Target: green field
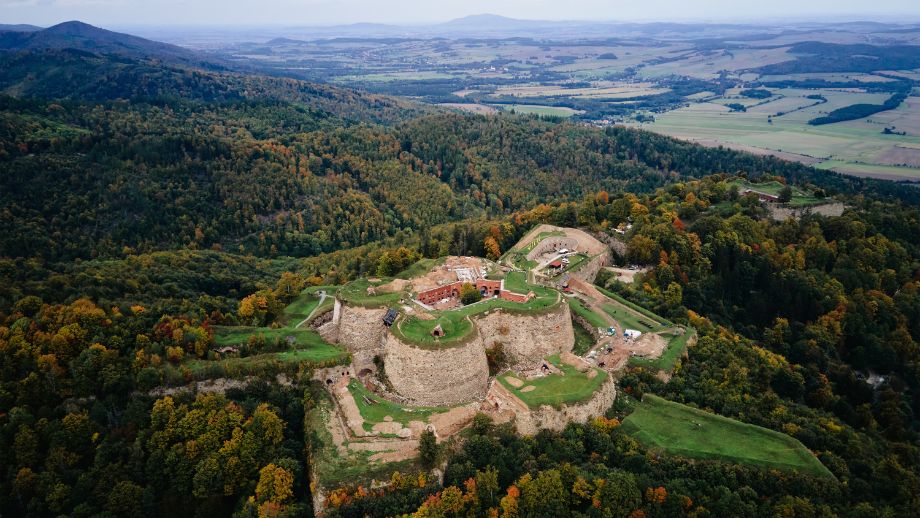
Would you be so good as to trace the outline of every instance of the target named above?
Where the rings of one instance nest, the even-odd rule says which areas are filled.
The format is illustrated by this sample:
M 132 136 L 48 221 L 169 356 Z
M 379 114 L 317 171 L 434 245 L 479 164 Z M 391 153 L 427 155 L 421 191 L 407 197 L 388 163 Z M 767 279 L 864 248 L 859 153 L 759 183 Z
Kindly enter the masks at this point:
M 605 371 L 596 368 L 597 375 L 591 378 L 574 367 L 564 363 L 560 360 L 559 355 L 554 355 L 546 359 L 560 369 L 564 375 L 554 374 L 528 381 L 512 373 L 507 373 L 498 377 L 502 385 L 531 408 L 536 408 L 542 405 L 549 405 L 557 408 L 563 404 L 580 402 L 589 399 L 605 381 L 608 375 Z M 516 388 L 506 380 L 510 377 L 518 379 L 524 383 L 520 388 Z M 529 386 L 535 386 L 534 390 L 527 392 L 521 390 Z
M 581 301 L 573 297 L 567 299 L 570 309 L 577 315 L 583 318 L 594 327 L 599 328 L 607 328 L 609 325 L 607 319 L 585 306 Z
M 586 354 L 595 343 L 593 337 L 581 326 L 577 324 L 573 325 L 574 339 L 573 354 L 580 356 Z
M 646 394 L 630 415 L 623 421 L 621 429 L 647 447 L 690 458 L 721 460 L 768 468 L 794 470 L 824 477 L 832 476 L 816 457 L 797 440 L 784 434 L 699 410 L 652 395 Z
M 655 321 L 642 315 L 638 315 L 621 304 L 611 303 L 606 303 L 601 305 L 604 311 L 618 322 L 626 329 L 632 329 L 640 331 L 644 333 L 656 331 L 663 328 Z
M 758 183 L 754 183 L 742 180 L 735 180 L 730 183 L 736 185 L 742 190 L 749 189 L 777 196 L 779 195 L 784 185 L 777 181 L 773 181 Z M 790 186 L 792 193 L 792 199 L 788 204 L 792 206 L 805 206 L 821 204 L 827 201 L 822 198 L 818 198 L 807 192 L 795 186 Z
M 513 112 L 520 114 L 531 114 L 543 116 L 568 117 L 581 113 L 580 111 L 565 107 L 544 106 L 540 105 L 513 104 L 507 105 L 494 105 L 506 112 Z
M 655 123 L 641 125 L 645 129 L 676 137 L 698 141 L 707 145 L 730 144 L 811 157 L 824 168 L 851 174 L 900 179 L 918 179 L 920 170 L 914 168 L 874 164 L 875 157 L 896 145 L 909 146 L 920 145 L 920 140 L 914 123 L 920 115 L 920 103 L 912 102 L 910 98 L 895 109 L 875 114 L 863 119 L 819 126 L 810 126 L 808 121 L 839 108 L 860 103 L 880 104 L 889 97 L 887 93 L 870 93 L 837 89 L 770 88 L 775 96 L 771 101 L 744 112 L 732 112 L 723 104 L 742 101 L 730 95 L 691 104 L 686 107 L 655 116 Z M 907 135 L 886 135 L 881 132 L 888 124 L 907 131 Z M 807 96 L 817 94 L 824 96 L 828 102 L 812 106 Z
M 529 312 L 539 312 L 555 306 L 559 300 L 558 292 L 546 287 L 528 284 L 524 280 L 525 276 L 524 272 L 510 272 L 505 280 L 506 289 L 521 293 L 534 292 L 536 296 L 526 303 L 518 303 L 495 298 L 484 299 L 483 301 L 456 309 L 430 312 L 435 318 L 431 320 L 423 320 L 416 317 L 404 317 L 394 326 L 390 328 L 392 332 L 401 338 L 417 345 L 434 347 L 456 345 L 460 344 L 473 335 L 473 324 L 469 317 L 498 308 L 510 311 Z M 432 330 L 440 324 L 445 333 L 444 337 L 436 338 L 431 335 Z
M 621 296 L 606 289 L 598 286 L 597 289 L 603 294 L 615 302 L 644 316 L 643 320 L 653 325 L 654 328 L 661 328 L 675 325 L 666 319 L 645 308 L 626 299 Z M 634 319 L 639 316 L 634 315 Z
M 691 328 L 682 334 L 672 336 L 666 348 L 660 357 L 655 359 L 650 359 L 635 357 L 629 358 L 629 365 L 643 367 L 654 370 L 661 370 L 670 372 L 674 367 L 679 358 L 683 355 L 691 338 L 695 335 L 695 331 Z
M 363 427 L 370 432 L 374 424 L 383 422 L 388 415 L 394 421 L 407 426 L 410 421 L 419 421 L 426 422 L 431 415 L 448 411 L 448 407 L 405 407 L 382 398 L 371 392 L 358 379 L 352 379 L 349 383 L 348 388 L 365 422 Z M 365 401 L 365 397 L 370 403 Z
M 284 309 L 282 320 L 286 325 L 286 327 L 295 327 L 319 307 L 320 298 L 316 293 L 320 291 L 326 291 L 328 296 L 323 302 L 323 308 L 318 308 L 321 310 L 331 306 L 334 302 L 333 295 L 338 286 L 314 286 L 304 290 L 301 294 Z
M 381 307 L 391 305 L 396 303 L 404 296 L 403 292 L 382 293 L 375 295 L 368 295 L 367 290 L 371 286 L 376 287 L 387 283 L 392 279 L 388 278 L 384 278 L 374 282 L 364 279 L 359 279 L 351 282 L 341 287 L 338 293 L 339 297 L 346 303 L 367 307 Z

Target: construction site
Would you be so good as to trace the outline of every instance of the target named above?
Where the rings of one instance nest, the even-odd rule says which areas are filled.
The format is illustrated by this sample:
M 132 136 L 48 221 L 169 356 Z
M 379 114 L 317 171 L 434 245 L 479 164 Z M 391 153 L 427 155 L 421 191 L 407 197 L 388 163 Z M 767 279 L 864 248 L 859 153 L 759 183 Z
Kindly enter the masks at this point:
M 422 432 L 429 429 L 442 442 L 466 427 L 477 413 L 486 413 L 497 423 L 512 422 L 521 434 L 533 434 L 542 428 L 561 430 L 569 422 L 583 422 L 606 411 L 616 398 L 616 375 L 632 361 L 658 362 L 670 355 L 682 354 L 692 333 L 592 285 L 596 273 L 610 263 L 609 247 L 583 231 L 543 225 L 534 229 L 497 261 L 474 257 L 448 257 L 429 261 L 410 278 L 364 278 L 341 287 L 328 313 L 310 324 L 327 342 L 339 345 L 351 355 L 351 364 L 314 371 L 315 379 L 326 386 L 328 396 L 319 406 L 326 445 L 315 453 L 320 456 L 315 480 L 324 481 L 323 471 L 363 462 L 371 466 L 414 459 Z M 592 345 L 580 355 L 573 353 L 576 331 L 591 336 Z M 503 364 L 490 366 L 488 358 L 500 350 Z

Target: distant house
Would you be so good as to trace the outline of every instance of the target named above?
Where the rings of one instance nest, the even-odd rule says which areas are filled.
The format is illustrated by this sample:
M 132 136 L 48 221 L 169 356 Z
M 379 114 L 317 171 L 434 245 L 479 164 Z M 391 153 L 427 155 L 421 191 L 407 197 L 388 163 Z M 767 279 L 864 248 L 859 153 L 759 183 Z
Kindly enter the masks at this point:
M 748 193 L 752 193 L 756 195 L 760 201 L 771 203 L 779 202 L 779 196 L 751 189 L 745 189 L 740 193 L 743 195 L 747 195 Z
M 390 327 L 395 321 L 399 313 L 394 309 L 389 309 L 386 313 L 383 318 L 383 322 L 385 326 Z
M 563 265 L 562 261 L 558 260 L 555 260 L 550 263 L 549 264 L 550 267 L 555 268 L 561 268 Z
M 626 329 L 623 331 L 624 337 L 635 339 L 638 339 L 643 334 L 640 331 L 631 329 Z

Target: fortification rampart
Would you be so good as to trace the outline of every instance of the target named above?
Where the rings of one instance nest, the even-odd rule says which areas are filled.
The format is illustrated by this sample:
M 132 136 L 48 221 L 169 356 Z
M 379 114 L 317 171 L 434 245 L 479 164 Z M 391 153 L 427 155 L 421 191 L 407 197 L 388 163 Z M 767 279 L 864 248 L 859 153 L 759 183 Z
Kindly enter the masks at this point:
M 610 264 L 610 256 L 609 252 L 606 252 L 594 257 L 581 266 L 575 271 L 569 274 L 589 283 L 593 283 L 600 269 Z
M 386 339 L 385 370 L 393 388 L 401 395 L 411 399 L 414 403 L 427 406 L 450 405 L 470 402 L 484 397 L 488 387 L 488 367 L 485 353 L 481 340 L 472 340 L 463 345 L 436 349 L 423 349 L 404 342 L 389 332 Z
M 526 256 L 528 260 L 533 260 L 545 253 L 558 251 L 562 249 L 574 250 L 578 249 L 578 240 L 572 237 L 560 236 L 552 236 L 544 239 L 533 248 Z
M 569 422 L 585 423 L 594 416 L 602 415 L 613 405 L 616 395 L 615 381 L 610 375 L 595 393 L 587 400 L 583 402 L 564 405 L 556 408 L 544 404 L 537 409 L 516 412 L 515 423 L 519 433 L 527 435 L 534 435 L 542 428 L 558 431 L 562 431 Z M 494 384 L 500 384 L 495 380 Z
M 338 343 L 344 346 L 352 354 L 354 371 L 360 372 L 366 369 L 376 370 L 373 360 L 375 355 L 382 355 L 387 330 L 383 323 L 383 318 L 386 313 L 386 308 L 365 308 L 341 304 L 337 325 L 337 333 Z
M 574 335 L 568 305 L 563 303 L 550 311 L 531 315 L 524 313 L 496 310 L 492 311 L 487 315 L 482 315 L 473 319 L 479 330 L 482 347 L 490 348 L 497 342 L 502 343 L 505 353 L 516 366 L 536 362 L 545 357 L 557 353 L 571 351 L 574 345 Z

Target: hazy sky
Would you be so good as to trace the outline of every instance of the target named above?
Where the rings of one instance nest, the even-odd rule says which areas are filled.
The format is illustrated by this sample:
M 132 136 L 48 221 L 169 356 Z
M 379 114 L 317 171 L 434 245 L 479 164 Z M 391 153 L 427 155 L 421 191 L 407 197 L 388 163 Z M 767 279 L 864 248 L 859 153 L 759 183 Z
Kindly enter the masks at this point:
M 914 21 L 920 19 L 920 0 L 771 0 L 767 1 L 735 0 L 392 0 L 27 0 L 0 0 L 0 23 L 30 23 L 45 26 L 64 21 L 76 19 L 99 25 L 300 25 L 324 25 L 363 22 L 394 23 L 419 23 L 443 21 L 472 14 L 491 13 L 524 19 L 583 20 L 714 20 L 755 21 L 767 18 L 807 18 L 821 20 L 838 17 Z

